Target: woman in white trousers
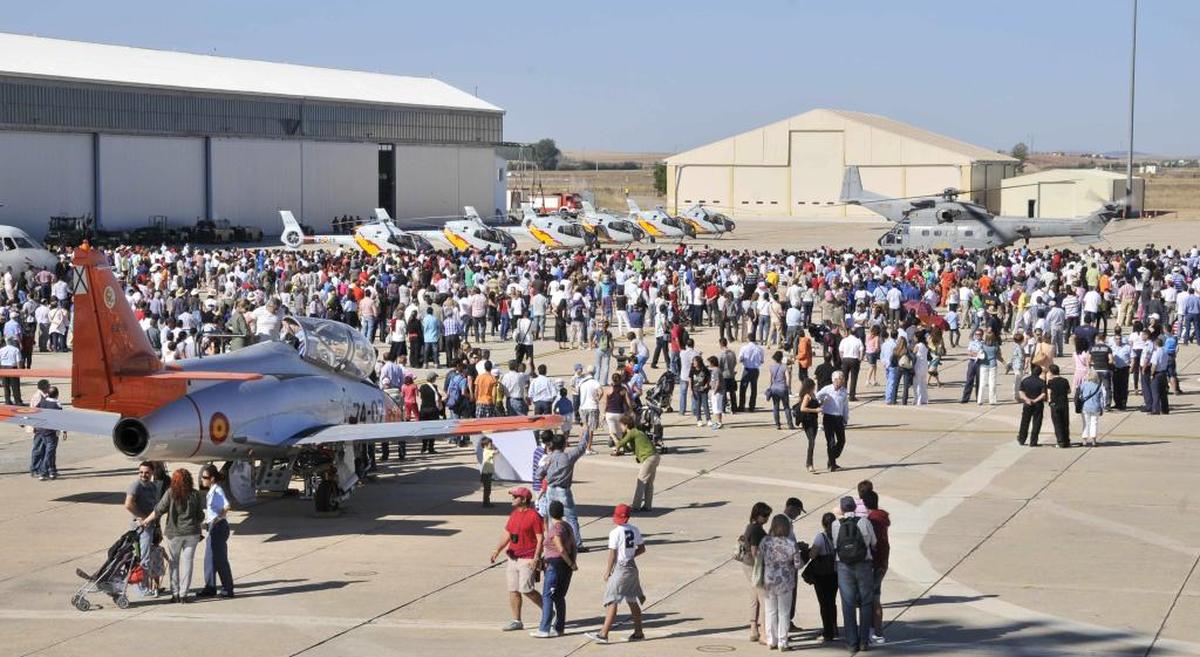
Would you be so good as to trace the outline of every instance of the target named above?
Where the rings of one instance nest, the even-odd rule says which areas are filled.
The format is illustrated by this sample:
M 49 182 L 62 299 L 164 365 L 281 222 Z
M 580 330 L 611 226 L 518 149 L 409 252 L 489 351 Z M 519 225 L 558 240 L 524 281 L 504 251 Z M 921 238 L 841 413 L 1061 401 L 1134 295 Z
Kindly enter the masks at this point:
M 1083 424 L 1081 438 L 1084 446 L 1093 446 L 1097 444 L 1099 418 L 1103 413 L 1106 406 L 1106 393 L 1095 370 L 1089 370 L 1084 381 L 1076 391 L 1077 398 L 1081 401 Z

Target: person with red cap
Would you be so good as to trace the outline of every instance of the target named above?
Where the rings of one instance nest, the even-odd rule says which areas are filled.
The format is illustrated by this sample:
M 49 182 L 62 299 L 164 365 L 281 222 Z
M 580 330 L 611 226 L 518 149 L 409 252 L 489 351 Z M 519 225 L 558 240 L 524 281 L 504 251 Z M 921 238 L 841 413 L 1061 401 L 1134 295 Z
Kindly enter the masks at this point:
M 490 563 L 495 563 L 501 553 L 505 553 L 507 558 L 506 573 L 512 619 L 502 630 L 515 631 L 524 629 L 521 619 L 523 596 L 529 599 L 541 610 L 543 597 L 536 591 L 536 565 L 542 556 L 544 528 L 542 517 L 532 508 L 532 493 L 526 486 L 509 489 L 513 508 L 507 521 L 504 535 L 491 556 Z
M 644 540 L 638 528 L 629 522 L 632 510 L 629 505 L 619 503 L 614 510 L 613 521 L 616 526 L 609 534 L 608 545 L 608 559 L 604 574 L 606 584 L 603 602 L 606 609 L 605 619 L 601 631 L 585 633 L 586 637 L 597 643 L 605 644 L 609 642 L 609 633 L 615 621 L 618 607 L 622 601 L 629 605 L 635 631 L 629 636 L 628 641 L 644 640 L 641 606 L 645 599 L 641 586 L 635 558 L 645 552 Z

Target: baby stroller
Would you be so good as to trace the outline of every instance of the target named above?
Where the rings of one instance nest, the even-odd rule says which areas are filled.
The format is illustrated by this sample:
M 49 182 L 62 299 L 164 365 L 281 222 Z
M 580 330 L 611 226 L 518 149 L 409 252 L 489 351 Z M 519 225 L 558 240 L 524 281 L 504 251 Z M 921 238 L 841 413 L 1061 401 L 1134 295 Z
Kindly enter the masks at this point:
M 140 558 L 139 531 L 130 530 L 124 533 L 107 551 L 107 558 L 95 573 L 90 574 L 78 568 L 75 573 L 86 581 L 71 599 L 72 605 L 80 611 L 88 611 L 92 604 L 86 599 L 87 594 L 98 591 L 110 596 L 119 608 L 124 609 L 129 606 L 127 591 L 131 580 L 147 576 L 138 565 Z
M 641 403 L 637 411 L 637 422 L 639 429 L 648 434 L 651 438 L 657 453 L 662 454 L 667 452 L 663 437 L 663 425 L 661 419 L 662 414 L 671 402 L 673 392 L 676 382 L 675 375 L 669 370 L 664 372 L 655 384 L 641 395 Z

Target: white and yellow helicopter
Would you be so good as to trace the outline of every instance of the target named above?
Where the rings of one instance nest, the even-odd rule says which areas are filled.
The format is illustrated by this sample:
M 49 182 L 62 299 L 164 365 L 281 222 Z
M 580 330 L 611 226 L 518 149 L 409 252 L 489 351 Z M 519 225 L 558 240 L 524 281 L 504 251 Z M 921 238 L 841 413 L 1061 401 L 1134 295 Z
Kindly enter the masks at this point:
M 647 233 L 633 221 L 606 213 L 597 211 L 591 202 L 584 200 L 578 219 L 580 225 L 597 236 L 602 242 L 623 244 L 646 239 Z
M 697 235 L 714 235 L 718 237 L 734 230 L 736 224 L 726 215 L 712 211 L 701 205 L 694 205 L 680 215 L 679 219 L 691 223 Z
M 283 210 L 279 211 L 284 228 L 280 238 L 283 245 L 294 250 L 304 244 L 330 245 L 340 247 L 355 247 L 370 256 L 375 256 L 387 252 L 423 252 L 433 250 L 433 245 L 421 235 L 399 229 L 383 209 L 376 209 L 376 220 L 358 225 L 351 235 L 305 235 L 299 223 L 291 211 Z
M 597 235 L 587 230 L 583 225 L 573 222 L 554 214 L 539 217 L 534 210 L 531 203 L 523 203 L 521 207 L 522 211 L 522 222 L 520 227 L 498 228 L 507 232 L 525 234 L 545 247 L 551 249 L 591 248 L 598 243 Z M 467 205 L 466 210 L 468 218 L 473 216 L 481 221 L 473 207 Z
M 459 251 L 465 251 L 473 249 L 499 251 L 506 252 L 517 248 L 517 243 L 513 236 L 504 230 L 484 224 L 475 209 L 468 206 L 466 218 L 447 220 L 440 229 L 407 231 L 410 233 L 445 244 Z M 381 220 L 392 221 L 385 209 L 379 208 L 375 210 L 377 218 Z
M 650 211 L 642 211 L 632 198 L 626 198 L 630 213 L 630 218 L 652 238 L 669 238 L 696 237 L 696 229 L 691 223 L 669 215 L 660 207 Z

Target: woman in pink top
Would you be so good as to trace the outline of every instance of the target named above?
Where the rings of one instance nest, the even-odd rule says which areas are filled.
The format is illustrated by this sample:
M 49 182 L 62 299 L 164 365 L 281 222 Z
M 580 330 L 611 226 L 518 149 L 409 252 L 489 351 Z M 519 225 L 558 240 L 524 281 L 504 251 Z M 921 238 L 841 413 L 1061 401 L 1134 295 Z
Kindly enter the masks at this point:
M 418 389 L 411 375 L 406 375 L 404 384 L 401 389 L 401 394 L 404 406 L 404 420 L 415 420 L 418 416 L 418 402 L 417 404 Z
M 880 332 L 879 326 L 872 326 L 866 338 L 865 345 L 865 351 L 866 359 L 869 365 L 867 380 L 867 384 L 873 386 L 878 386 L 877 374 L 878 364 L 881 349 Z
M 1074 366 L 1073 381 L 1073 389 L 1078 389 L 1086 378 L 1091 362 L 1090 355 L 1086 341 L 1082 338 L 1076 337 L 1074 342 L 1075 352 L 1073 359 Z

